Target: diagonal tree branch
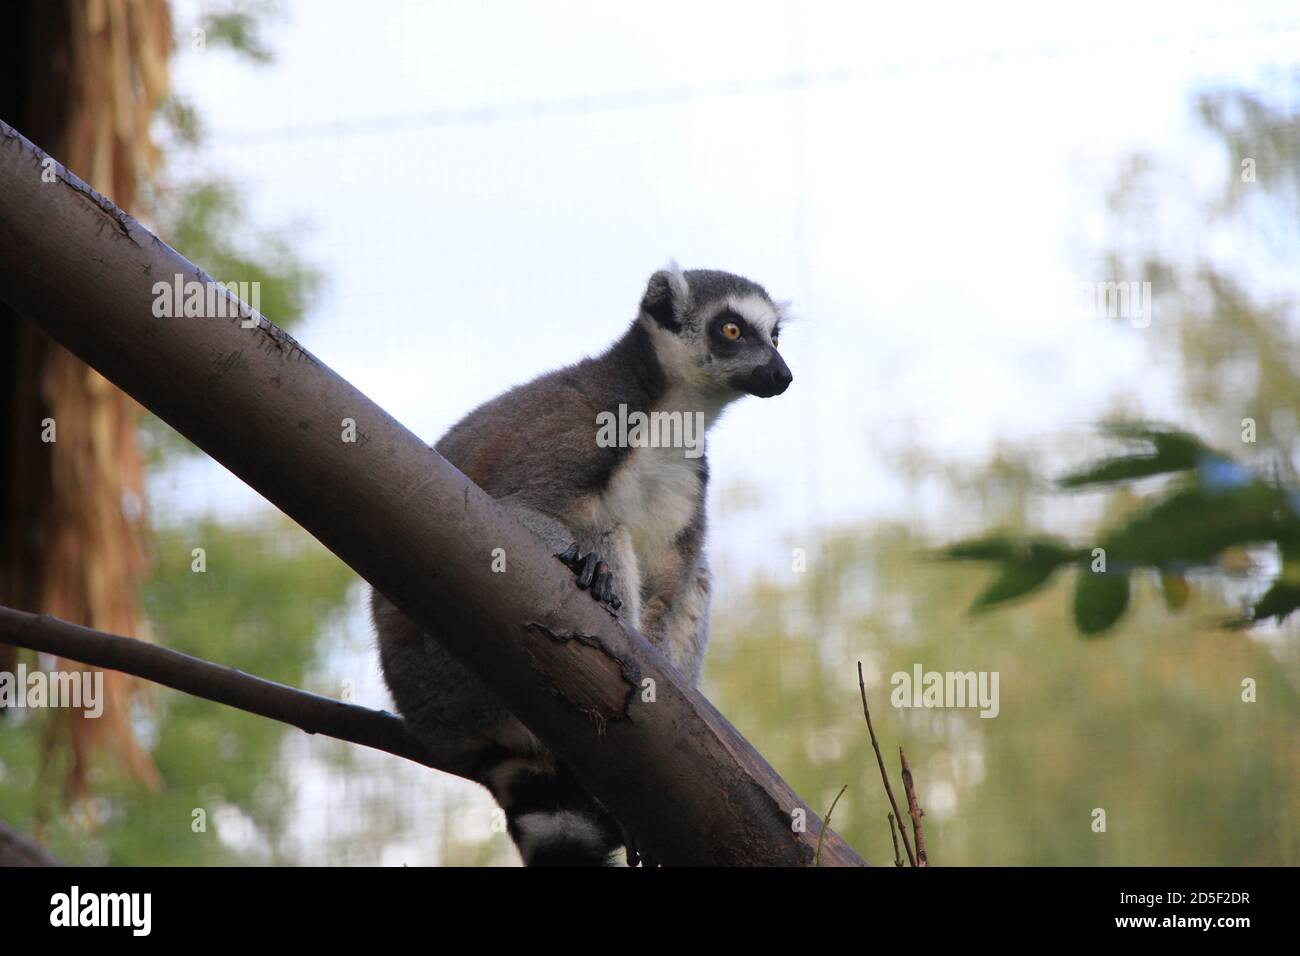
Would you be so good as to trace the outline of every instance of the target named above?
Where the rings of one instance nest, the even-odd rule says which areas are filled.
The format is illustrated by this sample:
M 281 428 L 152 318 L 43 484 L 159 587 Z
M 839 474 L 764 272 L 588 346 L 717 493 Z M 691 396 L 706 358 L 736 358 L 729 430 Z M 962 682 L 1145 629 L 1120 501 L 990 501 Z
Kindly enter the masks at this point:
M 0 121 L 0 297 L 282 509 L 463 661 L 574 773 L 651 855 L 669 865 L 811 865 L 821 821 L 740 734 L 643 636 L 573 587 L 570 576 L 539 541 L 448 462 L 265 318 L 205 310 L 205 317 L 161 318 L 153 311 L 170 284 L 213 290 L 213 279 Z M 834 832 L 826 829 L 821 859 L 827 865 L 862 865 L 864 861 Z M 492 573 L 492 550 L 508 554 L 508 573 Z M 379 324 L 362 318 L 356 334 L 373 335 Z

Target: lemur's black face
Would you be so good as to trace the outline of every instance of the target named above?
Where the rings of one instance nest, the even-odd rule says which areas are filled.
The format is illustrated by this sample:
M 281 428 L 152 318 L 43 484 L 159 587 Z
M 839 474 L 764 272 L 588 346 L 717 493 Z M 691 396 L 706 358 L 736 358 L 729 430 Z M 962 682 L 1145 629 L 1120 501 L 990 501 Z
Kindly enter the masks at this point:
M 652 333 L 660 363 L 670 380 L 707 394 L 721 395 L 723 402 L 742 393 L 768 398 L 783 393 L 792 382 L 792 373 L 778 352 L 782 312 L 760 285 L 742 277 L 712 270 L 691 270 L 681 274 L 663 270 L 653 275 L 642 303 L 642 312 Z
M 727 379 L 727 384 L 735 390 L 760 397 L 771 397 L 783 393 L 793 380 L 792 374 L 778 351 L 780 327 L 778 322 L 773 323 L 768 331 L 749 321 L 735 309 L 728 305 L 708 322 L 707 333 L 709 351 L 722 367 L 732 370 Z

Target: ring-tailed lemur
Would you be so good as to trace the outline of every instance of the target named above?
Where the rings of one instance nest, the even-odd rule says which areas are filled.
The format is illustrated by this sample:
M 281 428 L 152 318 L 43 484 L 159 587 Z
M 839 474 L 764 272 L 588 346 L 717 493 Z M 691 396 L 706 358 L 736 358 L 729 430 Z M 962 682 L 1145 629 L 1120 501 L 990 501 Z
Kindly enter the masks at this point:
M 694 683 L 699 679 L 707 637 L 711 578 L 703 547 L 708 469 L 702 435 L 730 402 L 746 393 L 769 398 L 785 391 L 793 377 L 777 350 L 782 309 L 754 282 L 722 271 L 681 271 L 674 265 L 651 276 L 636 319 L 624 336 L 604 353 L 508 391 L 471 412 L 436 444 L 435 449 L 540 536 L 576 575 L 576 585 L 622 613 Z M 628 842 L 617 824 L 476 676 L 376 592 L 372 604 L 384 675 L 397 707 L 416 735 L 445 746 L 457 740 L 506 814 L 508 829 L 527 865 L 611 863 L 618 847 Z M 680 421 L 677 447 L 626 433 L 624 442 L 601 440 L 602 421 L 636 421 L 636 413 L 666 412 L 670 427 Z

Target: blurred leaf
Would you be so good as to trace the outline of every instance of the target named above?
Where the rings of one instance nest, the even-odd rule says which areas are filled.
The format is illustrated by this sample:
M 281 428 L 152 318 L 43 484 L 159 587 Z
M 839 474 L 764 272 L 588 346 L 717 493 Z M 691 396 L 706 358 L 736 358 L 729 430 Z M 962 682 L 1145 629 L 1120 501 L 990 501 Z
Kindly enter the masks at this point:
M 1126 424 L 1109 424 L 1102 429 L 1113 437 L 1144 442 L 1151 448 L 1142 454 L 1113 457 L 1058 479 L 1058 485 L 1064 488 L 1073 488 L 1133 479 L 1178 471 L 1185 471 L 1196 467 L 1203 457 L 1215 454 L 1194 436 L 1180 431 L 1155 429 L 1147 426 Z
M 1184 575 L 1177 573 L 1162 573 L 1160 578 L 1162 594 L 1167 608 L 1172 611 L 1181 610 L 1186 604 L 1190 595 L 1190 588 Z
M 1008 566 L 999 577 L 983 592 L 975 600 L 969 609 L 973 613 L 980 612 L 996 605 L 1028 594 L 1045 585 L 1056 569 L 1056 565 L 1046 564 L 1021 565 Z
M 1130 591 L 1128 575 L 1117 571 L 1093 572 L 1087 569 L 1081 569 L 1076 584 L 1073 608 L 1074 619 L 1080 632 L 1088 636 L 1098 635 L 1112 627 L 1123 614 L 1128 605 Z
M 1112 567 L 1144 565 L 1160 568 L 1177 568 L 1211 563 L 1224 550 L 1234 545 L 1275 541 L 1290 510 L 1284 494 L 1274 488 L 1255 483 L 1226 491 L 1211 492 L 1197 486 L 1181 489 L 1166 497 L 1105 536 L 1101 542 Z
M 1300 537 L 1286 536 L 1279 541 L 1279 550 L 1282 563 L 1278 576 L 1271 586 L 1256 602 L 1251 609 L 1249 622 L 1253 624 L 1273 617 L 1279 624 L 1300 606 Z
M 1002 572 L 971 605 L 970 609 L 973 614 L 1036 591 L 1049 581 L 1056 569 L 1074 558 L 1070 551 L 1055 545 L 1036 542 L 1024 556 L 1008 563 Z
M 194 107 L 189 101 L 173 94 L 162 103 L 159 110 L 160 118 L 167 123 L 178 140 L 183 146 L 196 147 L 201 143 L 204 135 L 203 124 Z
M 1079 554 L 1061 539 L 1048 536 L 1039 536 L 1031 538 L 1014 538 L 1008 535 L 999 534 L 977 539 L 970 539 L 947 546 L 936 552 L 937 558 L 951 560 L 977 560 L 1040 564 L 1047 563 L 1054 567 L 1076 559 Z
M 1078 553 L 1057 538 L 1045 537 L 1018 539 L 1002 533 L 950 545 L 934 553 L 941 559 L 957 560 L 995 561 L 1004 565 L 1002 572 L 985 591 L 980 594 L 971 605 L 970 612 L 975 613 L 1030 593 L 1044 585 L 1056 569 L 1077 559 Z
M 1001 534 L 978 539 L 970 539 L 947 546 L 936 553 L 938 558 L 957 560 L 991 560 L 1000 561 L 1013 560 L 1022 549 L 1021 543 Z
M 1279 623 L 1286 619 L 1300 604 L 1300 585 L 1279 579 L 1272 584 L 1251 609 L 1251 622 L 1257 622 L 1274 617 Z

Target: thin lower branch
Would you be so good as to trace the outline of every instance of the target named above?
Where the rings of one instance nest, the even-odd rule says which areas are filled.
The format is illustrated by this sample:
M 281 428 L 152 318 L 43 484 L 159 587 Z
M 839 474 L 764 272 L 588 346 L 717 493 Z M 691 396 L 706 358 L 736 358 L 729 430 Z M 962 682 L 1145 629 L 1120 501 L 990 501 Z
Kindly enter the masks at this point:
M 903 861 L 899 845 L 898 829 L 893 811 L 887 815 L 889 823 L 894 852 L 894 856 L 896 867 L 902 868 L 906 865 Z
M 832 802 L 824 819 L 821 831 L 819 832 L 818 841 L 814 858 L 814 867 L 819 867 L 823 840 L 826 828 L 829 827 L 832 815 L 835 807 L 846 790 L 848 785 L 844 784 Z
M 469 770 L 455 754 L 436 754 L 411 735 L 400 718 L 390 713 L 356 706 L 253 676 L 238 670 L 135 639 L 106 633 L 46 616 L 0 606 L 0 641 L 91 665 L 127 673 L 199 697 L 292 725 L 306 732 L 359 744 L 469 779 Z

